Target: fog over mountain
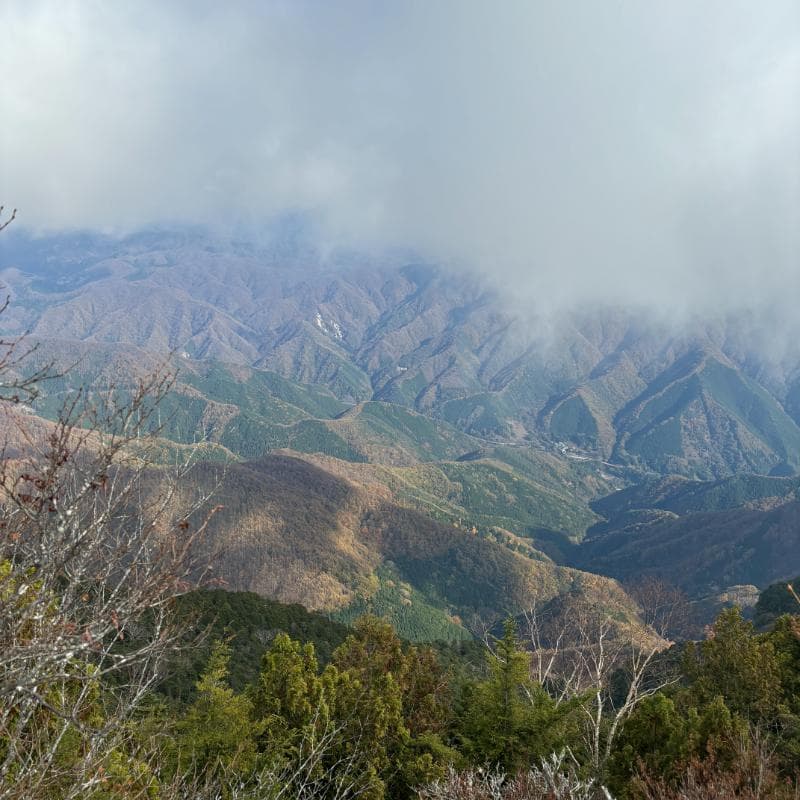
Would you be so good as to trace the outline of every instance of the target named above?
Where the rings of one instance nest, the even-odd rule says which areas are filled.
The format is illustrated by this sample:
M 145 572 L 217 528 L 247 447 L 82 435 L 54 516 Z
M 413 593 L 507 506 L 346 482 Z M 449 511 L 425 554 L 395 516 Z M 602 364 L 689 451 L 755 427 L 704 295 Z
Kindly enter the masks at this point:
M 0 201 L 20 207 L 20 222 L 35 231 L 86 228 L 121 233 L 154 224 L 188 222 L 255 231 L 277 214 L 299 211 L 314 221 L 322 245 L 378 249 L 401 245 L 434 261 L 482 273 L 540 309 L 599 301 L 658 307 L 669 316 L 753 307 L 759 316 L 790 307 L 800 290 L 800 6 L 791 0 L 653 4 L 536 2 L 404 4 L 288 2 L 114 4 L 9 0 L 0 9 L 2 91 L 0 95 Z
M 392 800 L 459 800 L 800 798 L 800 0 L 137 0 L 0 0 L 0 800 L 262 797 Z

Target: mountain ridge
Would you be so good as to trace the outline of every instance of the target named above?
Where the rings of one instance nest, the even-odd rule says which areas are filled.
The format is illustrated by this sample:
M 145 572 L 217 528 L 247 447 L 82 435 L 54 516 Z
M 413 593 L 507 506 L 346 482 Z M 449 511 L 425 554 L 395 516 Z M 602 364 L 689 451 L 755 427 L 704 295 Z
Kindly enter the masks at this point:
M 511 598 L 521 599 L 520 584 L 537 593 L 570 583 L 559 570 L 581 568 L 627 580 L 634 572 L 659 573 L 658 559 L 672 559 L 672 568 L 659 572 L 694 595 L 780 578 L 791 559 L 794 490 L 767 477 L 782 475 L 791 483 L 800 465 L 800 362 L 761 360 L 735 319 L 695 321 L 680 331 L 636 313 L 609 309 L 564 313 L 545 333 L 514 312 L 499 294 L 478 281 L 421 263 L 403 252 L 384 258 L 319 252 L 303 243 L 261 248 L 198 234 L 159 233 L 116 239 L 86 236 L 0 241 L 0 272 L 13 301 L 0 323 L 7 336 L 30 328 L 38 367 L 52 359 L 63 369 L 31 410 L 53 420 L 65 398 L 79 390 L 98 397 L 111 387 L 126 392 L 136 375 L 161 368 L 178 373 L 157 417 L 166 448 L 207 440 L 209 457 L 223 461 L 258 495 L 269 481 L 254 464 L 283 464 L 348 488 L 345 517 L 322 498 L 317 523 L 329 532 L 305 558 L 290 557 L 273 538 L 263 543 L 312 604 L 346 616 L 371 598 L 409 629 L 455 636 L 460 625 L 449 618 L 480 613 L 472 604 L 441 597 L 436 585 L 461 580 L 484 594 L 494 590 L 468 577 L 480 557 L 499 564 Z M 295 547 L 307 512 L 295 487 L 287 487 L 292 509 L 254 507 L 236 523 L 255 533 L 257 519 L 268 518 L 287 534 L 283 547 Z M 429 553 L 430 543 L 406 534 L 414 526 L 454 546 L 425 565 L 412 550 Z M 361 540 L 360 523 L 369 509 L 367 532 L 392 522 L 392 537 Z M 259 589 L 293 602 L 301 596 L 268 581 Z M 253 577 L 239 588 L 259 588 Z M 244 501 L 231 489 L 234 507 Z
M 369 400 L 393 403 L 448 422 L 473 435 L 503 440 L 561 442 L 598 457 L 647 471 L 672 472 L 709 479 L 744 471 L 768 472 L 781 463 L 795 469 L 800 465 L 800 360 L 783 368 L 782 378 L 756 358 L 732 323 L 695 324 L 679 335 L 634 314 L 598 310 L 592 314 L 565 314 L 545 341 L 508 308 L 501 295 L 476 281 L 401 258 L 340 257 L 327 261 L 307 247 L 260 249 L 198 235 L 196 239 L 163 233 L 112 241 L 100 238 L 23 240 L 0 250 L 0 274 L 15 300 L 1 324 L 6 334 L 30 329 L 34 337 L 183 353 L 193 360 L 215 360 L 272 371 L 298 383 L 323 385 L 348 406 Z M 768 389 L 758 381 L 769 375 Z

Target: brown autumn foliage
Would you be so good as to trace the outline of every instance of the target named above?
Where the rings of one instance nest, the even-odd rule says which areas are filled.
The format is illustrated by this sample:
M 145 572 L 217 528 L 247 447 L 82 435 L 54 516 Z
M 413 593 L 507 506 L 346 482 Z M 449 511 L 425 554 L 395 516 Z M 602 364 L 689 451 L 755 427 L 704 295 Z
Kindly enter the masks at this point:
M 230 589 L 254 591 L 284 602 L 301 602 L 311 609 L 332 611 L 373 595 L 377 588 L 376 569 L 390 561 L 413 586 L 437 585 L 445 601 L 469 626 L 481 619 L 496 620 L 512 608 L 523 609 L 536 597 L 540 602 L 570 592 L 584 595 L 597 605 L 614 611 L 622 626 L 638 626 L 636 606 L 615 581 L 526 556 L 498 543 L 436 520 L 400 504 L 385 484 L 343 477 L 300 454 L 280 450 L 252 462 L 227 464 L 199 463 L 186 475 L 180 489 L 185 499 L 216 486 L 215 499 L 223 507 L 210 524 L 203 544 L 222 554 L 216 561 L 215 577 Z

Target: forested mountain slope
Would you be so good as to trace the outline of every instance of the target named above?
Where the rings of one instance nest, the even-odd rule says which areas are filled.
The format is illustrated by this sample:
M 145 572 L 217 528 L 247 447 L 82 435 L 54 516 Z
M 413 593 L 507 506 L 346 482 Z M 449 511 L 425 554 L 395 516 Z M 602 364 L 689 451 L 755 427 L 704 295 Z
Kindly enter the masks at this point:
M 221 490 L 227 499 L 213 536 L 222 543 L 221 575 L 234 586 L 330 610 L 347 619 L 368 608 L 384 608 L 408 635 L 464 635 L 459 619 L 505 612 L 531 596 L 566 591 L 574 578 L 557 563 L 627 579 L 656 572 L 697 597 L 739 583 L 763 585 L 799 569 L 794 504 L 800 449 L 800 360 L 770 358 L 737 319 L 693 321 L 674 327 L 619 308 L 563 313 L 543 326 L 518 314 L 504 296 L 473 279 L 420 263 L 408 254 L 322 253 L 297 232 L 256 245 L 194 230 L 143 233 L 121 239 L 78 235 L 35 239 L 15 231 L 0 242 L 0 275 L 13 298 L 0 323 L 7 334 L 29 330 L 38 350 L 28 359 L 30 369 L 53 361 L 61 372 L 33 404 L 33 411 L 51 420 L 80 391 L 93 401 L 113 387 L 125 394 L 139 376 L 162 366 L 178 375 L 157 412 L 161 437 L 184 447 L 205 439 L 203 458 L 230 462 Z M 215 480 L 218 467 L 207 463 L 194 471 L 201 483 Z
M 615 582 L 555 564 L 520 537 L 496 531 L 492 535 L 436 521 L 397 502 L 390 488 L 373 477 L 345 477 L 289 453 L 271 455 L 257 461 L 222 465 L 201 462 L 187 475 L 182 488 L 188 498 L 213 487 L 220 509 L 210 522 L 202 547 L 213 565 L 213 577 L 231 589 L 252 591 L 286 602 L 299 602 L 310 608 L 324 610 L 345 621 L 369 610 L 387 615 L 401 634 L 413 639 L 452 639 L 469 635 L 467 630 L 525 608 L 535 598 L 544 600 L 569 591 L 580 593 L 599 606 L 610 608 L 623 625 L 636 625 L 637 609 Z
M 0 252 L 0 278 L 10 288 L 14 303 L 1 322 L 5 331 L 29 330 L 40 339 L 136 347 L 161 355 L 172 350 L 194 360 L 212 359 L 268 371 L 298 383 L 324 386 L 346 407 L 371 399 L 396 404 L 451 423 L 465 433 L 502 440 L 560 442 L 604 459 L 649 470 L 709 478 L 749 471 L 794 470 L 800 461 L 800 359 L 771 360 L 748 335 L 748 327 L 735 319 L 687 322 L 672 327 L 617 308 L 562 314 L 542 326 L 520 317 L 504 297 L 471 278 L 451 274 L 397 253 L 377 257 L 351 253 L 322 254 L 300 236 L 277 236 L 267 246 L 211 236 L 201 230 L 136 234 L 121 240 L 84 236 L 31 239 L 21 233 L 4 237 Z
M 775 478 L 753 475 L 742 475 L 713 482 L 690 481 L 676 477 L 648 481 L 612 494 L 593 503 L 593 510 L 607 519 L 592 526 L 580 546 L 574 550 L 571 563 L 624 580 L 647 574 L 656 575 L 682 588 L 694 597 L 717 593 L 732 585 L 753 584 L 762 588 L 775 581 L 800 573 L 800 505 L 797 494 L 800 482 L 797 478 Z

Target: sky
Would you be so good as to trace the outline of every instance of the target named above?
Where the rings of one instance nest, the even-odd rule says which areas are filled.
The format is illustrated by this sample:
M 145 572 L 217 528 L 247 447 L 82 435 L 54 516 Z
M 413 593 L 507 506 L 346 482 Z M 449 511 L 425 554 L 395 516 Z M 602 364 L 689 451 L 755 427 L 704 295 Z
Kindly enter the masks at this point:
M 405 247 L 453 268 L 477 271 L 529 302 L 546 305 L 593 301 L 701 310 L 782 304 L 789 308 L 800 295 L 800 4 L 795 0 L 669 0 L 553 0 L 354 2 L 347 0 L 139 2 L 4 0 L 0 7 L 0 202 L 20 208 L 18 223 L 36 231 L 84 228 L 121 233 L 147 226 L 189 222 L 253 227 L 288 211 L 309 215 L 322 242 L 361 248 Z

